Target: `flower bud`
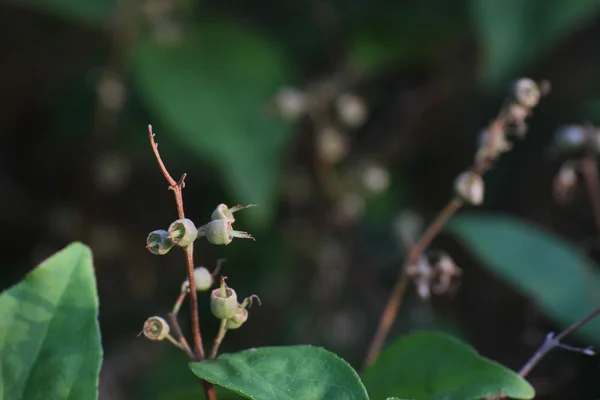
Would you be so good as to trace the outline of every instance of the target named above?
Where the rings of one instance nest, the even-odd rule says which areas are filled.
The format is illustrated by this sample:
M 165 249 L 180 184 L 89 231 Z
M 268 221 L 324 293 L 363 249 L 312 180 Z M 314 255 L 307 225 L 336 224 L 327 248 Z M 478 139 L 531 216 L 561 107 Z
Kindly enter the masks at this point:
M 563 205 L 567 204 L 571 199 L 574 190 L 578 182 L 578 177 L 575 162 L 565 162 L 561 167 L 554 179 L 553 186 L 554 196 L 557 202 Z
M 238 306 L 238 309 L 236 314 L 232 317 L 227 320 L 226 325 L 226 329 L 230 330 L 237 329 L 247 321 L 248 317 L 248 311 L 240 306 Z
M 220 204 L 213 212 L 211 216 L 211 220 L 223 219 L 227 219 L 230 223 L 234 223 L 235 219 L 232 213 L 248 208 L 256 206 L 252 204 L 245 206 L 238 205 L 231 208 L 224 204 Z
M 481 176 L 471 171 L 466 171 L 458 176 L 455 182 L 455 193 L 464 201 L 472 205 L 478 205 L 482 204 L 484 197 L 484 182 Z
M 142 332 L 148 339 L 153 340 L 163 340 L 169 336 L 170 328 L 167 322 L 163 318 L 155 316 L 146 320 L 144 324 Z
M 194 278 L 196 291 L 206 291 L 214 284 L 214 279 L 211 273 L 204 267 L 198 267 L 194 269 Z M 187 291 L 189 288 L 189 281 L 187 278 L 182 285 L 181 292 Z
M 209 242 L 218 245 L 225 245 L 230 244 L 234 237 L 252 239 L 254 240 L 252 236 L 246 232 L 233 230 L 230 222 L 226 219 L 216 219 L 201 227 L 198 232 L 198 237 L 202 236 L 206 236 Z
M 514 96 L 516 101 L 522 105 L 526 107 L 531 108 L 535 107 L 539 102 L 542 93 L 538 84 L 534 81 L 528 78 L 521 78 L 515 83 L 514 90 Z
M 210 305 L 212 314 L 219 319 L 229 319 L 235 316 L 238 311 L 238 305 L 236 292 L 225 284 L 225 278 L 221 277 L 221 284 L 220 288 L 214 289 L 211 293 L 211 303 Z
M 179 219 L 175 221 L 170 225 L 168 230 L 169 236 L 173 243 L 181 247 L 185 247 L 192 243 L 197 237 L 198 231 L 194 223 L 189 219 L 185 218 L 183 219 Z
M 156 255 L 164 255 L 172 248 L 173 244 L 172 240 L 168 236 L 168 232 L 164 230 L 155 230 L 148 235 L 146 243 L 146 248 L 152 253 Z
M 368 112 L 367 108 L 363 100 L 355 94 L 349 93 L 344 93 L 337 98 L 335 102 L 336 109 L 342 123 L 349 127 L 354 128 L 361 127 L 367 118 Z
M 291 120 L 296 120 L 306 112 L 308 105 L 308 99 L 306 94 L 295 88 L 290 87 L 286 87 L 279 92 L 275 98 L 275 105 L 282 116 Z

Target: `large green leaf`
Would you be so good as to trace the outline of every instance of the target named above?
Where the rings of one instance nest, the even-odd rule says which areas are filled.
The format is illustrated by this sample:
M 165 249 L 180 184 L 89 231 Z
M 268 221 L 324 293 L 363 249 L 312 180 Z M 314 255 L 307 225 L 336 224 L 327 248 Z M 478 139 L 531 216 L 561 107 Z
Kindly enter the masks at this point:
M 36 11 L 52 14 L 60 17 L 74 23 L 81 23 L 94 28 L 100 28 L 106 26 L 114 16 L 116 9 L 116 0 L 9 0 L 9 4 L 14 4 L 18 6 L 24 6 Z
M 570 325 L 597 307 L 597 294 L 600 290 L 600 275 L 598 268 L 576 248 L 558 237 L 517 219 L 499 215 L 477 214 L 454 217 L 446 228 L 459 239 L 479 258 L 483 261 L 483 265 L 537 303 L 548 316 L 563 326 Z M 586 340 L 600 345 L 600 319 L 596 319 L 585 325 L 576 332 Z
M 472 19 L 477 31 L 484 64 L 483 75 L 488 84 L 503 84 L 503 80 L 517 73 L 523 73 L 522 69 L 551 48 L 556 42 L 592 20 L 600 9 L 600 2 L 596 0 L 580 0 L 576 1 L 548 0 L 471 0 Z
M 25 277 L 23 281 L 0 294 L 0 319 L 2 326 L 0 333 L 0 398 L 7 399 L 47 400 L 52 399 L 96 399 L 98 395 L 98 377 L 102 355 L 99 326 L 97 321 L 98 303 L 91 253 L 87 247 L 78 243 L 74 243 L 45 261 Z
M 368 396 L 357 374 L 348 363 L 332 353 L 321 348 L 303 345 L 286 347 L 267 347 L 248 350 L 233 354 L 225 354 L 213 360 L 190 364 L 190 368 L 197 376 L 215 384 L 232 390 L 247 398 L 259 400 L 317 400 L 321 399 L 334 400 L 367 400 Z
M 382 353 L 376 362 L 365 372 L 364 383 L 372 399 L 384 399 L 390 396 L 398 396 L 402 398 L 418 400 L 474 400 L 490 395 L 497 395 L 501 389 L 508 397 L 520 399 L 532 399 L 536 393 L 529 383 L 514 372 L 493 361 L 480 356 L 474 349 L 450 336 L 432 332 L 414 333 L 399 339 Z
M 170 131 L 161 133 L 174 135 L 189 149 L 217 166 L 219 174 L 237 203 L 253 203 L 261 206 L 252 214 L 267 217 L 273 202 L 285 147 L 291 132 L 289 125 L 266 111 L 268 102 L 279 89 L 290 81 L 291 68 L 278 45 L 254 31 L 237 25 L 221 23 L 204 23 L 196 30 L 186 34 L 180 43 L 167 45 L 157 43 L 151 39 L 144 40 L 136 54 L 135 75 L 144 98 L 154 111 L 166 124 Z

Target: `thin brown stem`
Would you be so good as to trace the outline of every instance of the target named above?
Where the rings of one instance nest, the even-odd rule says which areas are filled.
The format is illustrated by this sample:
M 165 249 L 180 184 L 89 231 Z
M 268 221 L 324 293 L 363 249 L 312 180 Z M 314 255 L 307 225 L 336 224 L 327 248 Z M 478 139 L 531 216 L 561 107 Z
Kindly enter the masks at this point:
M 196 358 L 195 354 L 192 351 L 185 337 L 182 332 L 182 331 L 175 314 L 170 312 L 168 315 L 170 323 L 174 331 L 177 340 L 187 355 L 191 360 L 195 360 Z
M 561 341 L 578 329 L 593 319 L 600 314 L 600 307 L 599 307 L 583 318 L 576 322 L 556 336 L 549 334 L 543 344 L 522 368 L 519 372 L 520 377 L 526 377 L 531 371 L 540 361 L 546 354 L 556 347 L 561 347 Z
M 587 192 L 595 223 L 599 232 L 600 230 L 600 184 L 598 176 L 598 167 L 595 155 L 588 153 L 581 160 L 581 172 Z
M 396 318 L 402 303 L 405 292 L 408 286 L 408 278 L 406 274 L 407 267 L 416 261 L 424 250 L 439 233 L 448 220 L 463 204 L 460 198 L 456 197 L 449 202 L 442 210 L 424 233 L 416 244 L 410 247 L 409 254 L 401 268 L 397 279 L 381 316 L 379 324 L 375 335 L 371 343 L 364 364 L 365 368 L 374 362 L 383 347 L 386 338 Z
M 197 298 L 197 293 L 195 289 L 194 291 L 195 285 L 193 251 L 193 243 L 185 248 L 188 273 L 188 278 L 190 286 L 189 294 L 191 307 L 191 316 L 195 351 L 200 361 L 204 360 L 205 356 L 202 340 L 199 320 Z
M 193 288 L 195 288 L 193 252 L 193 243 L 185 247 L 187 269 L 189 282 L 190 314 L 192 322 L 192 327 L 195 355 L 193 359 L 197 361 L 201 361 L 205 359 L 205 355 L 200 328 L 198 311 L 197 294 Z M 183 219 L 185 215 L 183 203 L 182 190 L 185 185 L 185 180 L 186 174 L 182 175 L 179 181 L 175 181 L 169 172 L 161 158 L 158 149 L 158 145 L 155 141 L 151 125 L 148 125 L 149 138 L 156 158 L 162 173 L 169 184 L 169 190 L 173 191 L 176 203 L 178 217 Z M 213 385 L 207 381 L 203 381 L 203 386 L 207 400 L 216 400 L 216 395 Z
M 218 350 L 226 334 L 227 330 L 226 326 L 227 320 L 224 318 L 221 322 L 219 330 L 217 335 L 215 338 L 211 352 L 210 357 L 210 359 L 215 359 L 218 352 Z

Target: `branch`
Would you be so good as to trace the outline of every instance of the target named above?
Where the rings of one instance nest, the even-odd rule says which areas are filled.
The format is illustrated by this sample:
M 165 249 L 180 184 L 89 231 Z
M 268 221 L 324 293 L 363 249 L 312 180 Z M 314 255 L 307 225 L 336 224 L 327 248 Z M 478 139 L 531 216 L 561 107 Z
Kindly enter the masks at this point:
M 555 348 L 560 347 L 570 350 L 580 352 L 587 355 L 594 355 L 595 353 L 589 348 L 582 349 L 576 348 L 562 344 L 561 341 L 565 338 L 600 314 L 600 307 L 599 307 L 583 318 L 572 325 L 556 336 L 552 333 L 548 334 L 544 342 L 536 352 L 520 370 L 518 373 L 521 377 L 526 377 L 545 355 Z

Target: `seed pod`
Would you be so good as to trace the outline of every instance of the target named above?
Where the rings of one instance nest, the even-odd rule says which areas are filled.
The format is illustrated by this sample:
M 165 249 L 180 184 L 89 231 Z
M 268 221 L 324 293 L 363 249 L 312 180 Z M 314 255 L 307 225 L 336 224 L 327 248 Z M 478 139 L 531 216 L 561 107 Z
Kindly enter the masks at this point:
M 254 238 L 246 232 L 233 230 L 230 222 L 226 219 L 216 219 L 201 227 L 198 232 L 198 236 L 206 236 L 209 242 L 218 245 L 225 245 L 230 244 L 234 237 L 252 239 Z
M 238 211 L 256 206 L 252 204 L 244 206 L 238 205 L 231 208 L 224 204 L 220 204 L 213 212 L 211 216 L 211 220 L 223 219 L 227 219 L 230 223 L 234 223 L 235 219 L 233 214 Z
M 196 291 L 206 291 L 211 288 L 214 282 L 214 279 L 211 273 L 204 267 L 198 267 L 194 269 L 194 278 Z M 189 281 L 187 278 L 182 285 L 181 292 L 187 291 L 189 287 Z
M 173 246 L 173 242 L 168 236 L 168 232 L 164 230 L 155 230 L 148 235 L 146 243 L 146 248 L 152 253 L 156 255 L 163 255 L 167 253 Z
M 155 316 L 146 320 L 144 324 L 143 331 L 144 336 L 151 340 L 163 340 L 169 336 L 170 328 L 167 322 L 163 318 Z
M 228 319 L 226 323 L 226 327 L 228 330 L 232 330 L 237 329 L 247 321 L 248 317 L 248 311 L 240 306 L 238 306 L 238 309 L 236 314 L 232 317 Z
M 224 278 L 221 278 L 221 284 L 220 288 L 214 289 L 211 293 L 211 303 L 210 305 L 212 314 L 219 319 L 230 319 L 238 312 L 238 305 L 236 292 L 225 284 Z
M 185 247 L 192 243 L 196 239 L 198 235 L 198 231 L 195 225 L 191 220 L 185 218 L 183 219 L 179 219 L 175 221 L 170 225 L 168 230 L 169 236 L 173 243 L 181 247 Z

